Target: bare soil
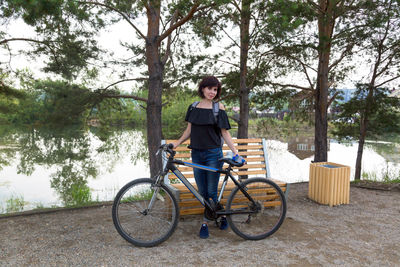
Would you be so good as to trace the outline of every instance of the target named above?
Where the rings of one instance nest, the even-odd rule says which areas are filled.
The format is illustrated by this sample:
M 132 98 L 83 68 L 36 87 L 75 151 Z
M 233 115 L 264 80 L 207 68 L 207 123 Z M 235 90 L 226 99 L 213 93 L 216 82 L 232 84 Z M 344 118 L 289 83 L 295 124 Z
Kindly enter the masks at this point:
M 55 212 L 0 218 L 0 266 L 190 266 L 338 266 L 400 266 L 400 192 L 395 190 L 373 190 L 352 186 L 350 204 L 333 207 L 317 204 L 307 198 L 308 183 L 290 184 L 287 217 L 279 231 L 269 238 L 259 241 L 246 241 L 234 234 L 231 230 L 223 231 L 210 226 L 210 238 L 205 240 L 198 238 L 201 216 L 185 216 L 181 218 L 176 231 L 169 240 L 156 247 L 150 248 L 137 248 L 121 238 L 113 226 L 110 206 L 59 211 Z

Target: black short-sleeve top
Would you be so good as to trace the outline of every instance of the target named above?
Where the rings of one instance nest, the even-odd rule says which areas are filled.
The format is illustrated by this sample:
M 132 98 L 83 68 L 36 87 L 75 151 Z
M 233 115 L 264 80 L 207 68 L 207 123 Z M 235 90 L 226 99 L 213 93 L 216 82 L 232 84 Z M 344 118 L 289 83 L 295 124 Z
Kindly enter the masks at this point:
M 229 130 L 231 128 L 227 114 L 224 110 L 219 109 L 218 115 L 216 121 L 212 109 L 209 109 L 193 107 L 190 105 L 186 114 L 185 121 L 190 122 L 191 124 L 190 148 L 199 149 L 205 149 L 216 148 L 221 147 L 221 129 L 225 129 Z

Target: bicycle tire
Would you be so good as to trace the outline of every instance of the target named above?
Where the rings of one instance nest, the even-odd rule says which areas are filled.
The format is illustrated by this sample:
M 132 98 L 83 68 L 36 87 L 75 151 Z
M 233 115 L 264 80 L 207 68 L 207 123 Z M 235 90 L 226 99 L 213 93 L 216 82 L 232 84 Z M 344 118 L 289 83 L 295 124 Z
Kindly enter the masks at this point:
M 168 239 L 176 229 L 179 217 L 179 208 L 176 199 L 168 187 L 163 184 L 159 185 L 160 190 L 156 197 L 151 210 L 146 211 L 153 195 L 155 186 L 153 180 L 148 178 L 141 178 L 130 182 L 120 189 L 114 200 L 112 211 L 112 216 L 114 225 L 119 234 L 127 241 L 137 246 L 144 247 L 150 247 L 158 245 Z
M 281 189 L 277 184 L 270 180 L 265 178 L 251 178 L 241 183 L 241 185 L 246 191 L 256 202 L 259 209 L 255 208 L 252 202 L 240 191 L 239 187 L 234 188 L 228 199 L 226 209 L 229 212 L 239 211 L 245 213 L 239 214 L 233 214 L 227 215 L 228 224 L 229 224 L 234 232 L 241 237 L 248 240 L 258 240 L 266 238 L 276 232 L 280 227 L 285 219 L 287 207 L 286 204 L 286 199 Z

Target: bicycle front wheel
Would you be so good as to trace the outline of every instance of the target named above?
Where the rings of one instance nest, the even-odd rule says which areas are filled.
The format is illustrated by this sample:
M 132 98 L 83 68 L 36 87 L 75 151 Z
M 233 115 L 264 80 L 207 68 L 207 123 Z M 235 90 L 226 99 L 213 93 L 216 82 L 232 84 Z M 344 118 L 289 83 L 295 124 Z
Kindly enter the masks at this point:
M 179 215 L 179 210 L 176 199 L 165 184 L 155 185 L 153 180 L 148 178 L 141 178 L 133 181 L 124 186 L 118 193 L 114 201 L 112 211 L 112 216 L 115 227 L 120 235 L 129 242 L 137 246 L 148 247 L 157 245 L 168 239 L 172 234 L 177 226 Z
M 229 197 L 227 204 L 227 211 L 233 213 L 227 216 L 227 220 L 233 231 L 244 239 L 255 240 L 259 240 L 268 237 L 278 230 L 284 220 L 286 213 L 286 200 L 281 188 L 272 181 L 264 178 L 252 178 L 241 183 L 241 186 L 254 201 L 254 204 L 237 186 L 232 192 Z

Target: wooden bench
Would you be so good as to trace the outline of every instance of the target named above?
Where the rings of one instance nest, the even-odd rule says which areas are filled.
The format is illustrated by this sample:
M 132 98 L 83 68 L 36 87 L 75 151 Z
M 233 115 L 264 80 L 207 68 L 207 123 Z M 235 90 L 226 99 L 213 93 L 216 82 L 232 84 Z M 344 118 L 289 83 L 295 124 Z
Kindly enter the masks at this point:
M 249 178 L 254 177 L 271 177 L 270 173 L 265 139 L 233 139 L 233 140 L 240 155 L 246 158 L 247 164 L 241 167 L 236 167 L 232 173 L 237 178 L 245 176 Z M 179 203 L 180 213 L 182 215 L 203 214 L 204 208 L 188 189 L 187 189 L 173 173 L 169 173 L 165 183 L 170 185 Z M 176 149 L 177 153 L 175 158 L 187 162 L 191 162 L 191 150 L 187 146 L 190 141 L 186 141 Z M 197 189 L 194 179 L 193 168 L 180 165 L 176 166 L 192 184 Z M 234 187 L 234 183 L 230 181 L 226 186 L 221 203 L 225 204 L 229 195 Z M 284 182 L 273 179 L 272 180 L 278 184 L 286 195 L 288 191 L 288 185 Z M 224 156 L 230 150 L 226 144 L 224 144 L 223 149 Z M 163 140 L 163 143 L 170 143 L 176 140 Z M 223 178 L 221 174 L 219 189 L 220 190 Z

